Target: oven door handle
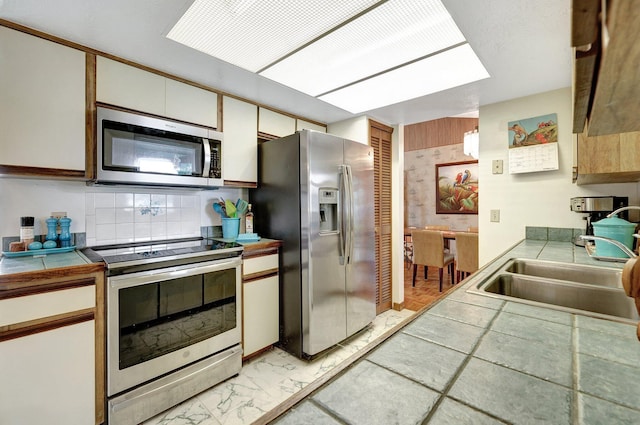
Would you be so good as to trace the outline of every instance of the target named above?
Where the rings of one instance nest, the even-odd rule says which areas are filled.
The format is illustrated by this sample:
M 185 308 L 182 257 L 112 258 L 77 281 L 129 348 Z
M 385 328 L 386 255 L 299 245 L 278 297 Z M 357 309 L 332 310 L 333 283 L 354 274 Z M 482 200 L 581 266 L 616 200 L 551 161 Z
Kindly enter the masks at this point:
M 215 272 L 239 267 L 242 263 L 241 257 L 236 257 L 232 259 L 219 260 L 209 263 L 199 263 L 145 271 L 111 277 L 108 278 L 110 288 L 124 288 L 183 277 Z

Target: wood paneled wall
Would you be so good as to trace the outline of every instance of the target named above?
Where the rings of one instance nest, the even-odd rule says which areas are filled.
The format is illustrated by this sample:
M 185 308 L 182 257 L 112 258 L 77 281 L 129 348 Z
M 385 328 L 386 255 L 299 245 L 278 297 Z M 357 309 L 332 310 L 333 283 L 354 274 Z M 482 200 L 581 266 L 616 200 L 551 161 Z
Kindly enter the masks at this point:
M 463 137 L 465 132 L 474 130 L 478 125 L 478 118 L 442 118 L 436 120 L 428 121 L 410 125 L 404 126 L 404 148 L 405 152 L 448 145 L 463 143 Z

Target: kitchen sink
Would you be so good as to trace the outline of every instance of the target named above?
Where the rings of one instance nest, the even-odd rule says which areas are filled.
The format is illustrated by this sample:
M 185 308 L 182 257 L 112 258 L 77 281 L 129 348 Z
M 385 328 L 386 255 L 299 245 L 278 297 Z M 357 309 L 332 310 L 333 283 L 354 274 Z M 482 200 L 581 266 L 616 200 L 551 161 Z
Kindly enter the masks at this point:
M 634 299 L 626 296 L 621 281 L 621 270 L 594 266 L 528 259 L 510 259 L 493 274 L 468 290 L 472 292 L 513 301 L 584 314 L 607 319 L 631 323 L 637 322 L 640 318 L 636 309 Z
M 567 281 L 602 286 L 617 288 L 622 288 L 622 270 L 571 263 L 562 263 L 551 261 L 523 259 L 513 259 L 505 266 L 505 271 L 512 273 Z

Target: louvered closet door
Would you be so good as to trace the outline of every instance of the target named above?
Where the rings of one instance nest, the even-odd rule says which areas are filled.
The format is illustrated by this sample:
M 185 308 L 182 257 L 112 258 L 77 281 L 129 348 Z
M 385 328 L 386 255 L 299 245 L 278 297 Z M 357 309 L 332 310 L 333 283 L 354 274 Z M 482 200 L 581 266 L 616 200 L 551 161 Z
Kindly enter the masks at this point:
M 391 154 L 392 140 L 392 128 L 370 120 L 370 143 L 374 150 L 375 231 L 376 261 L 376 273 L 377 285 L 376 308 L 377 314 L 390 309 L 392 305 L 392 265 L 391 248 L 392 244 L 391 231 L 392 216 L 391 211 L 391 170 L 392 158 Z

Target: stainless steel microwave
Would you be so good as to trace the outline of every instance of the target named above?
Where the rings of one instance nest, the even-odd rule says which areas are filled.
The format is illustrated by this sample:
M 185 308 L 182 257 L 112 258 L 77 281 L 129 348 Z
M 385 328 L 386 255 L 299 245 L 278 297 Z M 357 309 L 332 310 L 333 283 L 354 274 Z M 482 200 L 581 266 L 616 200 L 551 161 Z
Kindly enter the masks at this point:
M 222 152 L 223 134 L 212 129 L 113 109 L 102 107 L 97 107 L 97 143 L 96 184 L 126 184 L 150 186 L 212 188 L 223 186 Z

